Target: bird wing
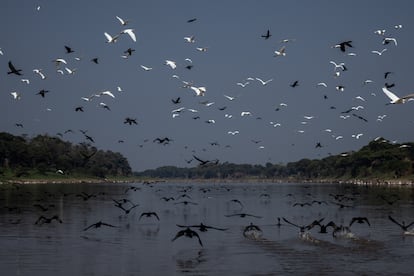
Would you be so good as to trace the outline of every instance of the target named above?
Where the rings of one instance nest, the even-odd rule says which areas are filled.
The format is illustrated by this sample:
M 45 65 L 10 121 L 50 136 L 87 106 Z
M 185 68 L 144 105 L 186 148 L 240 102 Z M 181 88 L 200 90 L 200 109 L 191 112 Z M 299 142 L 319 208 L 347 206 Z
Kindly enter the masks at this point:
M 401 99 L 407 99 L 414 98 L 414 94 L 411 94 L 401 97 Z
M 401 224 L 395 220 L 395 219 L 390 216 L 388 216 L 389 219 L 396 224 L 402 228 L 403 227 L 402 224 Z
M 180 237 L 184 235 L 186 230 L 182 230 L 178 231 L 176 235 L 172 240 L 173 241 Z
M 283 220 L 287 223 L 296 227 L 301 228 L 300 226 L 291 222 L 286 219 L 287 218 L 282 217 Z
M 136 42 L 136 36 L 134 32 L 133 33 L 133 29 L 126 29 L 121 32 L 124 33 L 128 34 L 133 41 Z
M 118 16 L 115 17 L 120 21 L 121 25 L 125 25 L 126 23 L 123 19 Z
M 105 37 L 107 38 L 107 42 L 109 42 L 113 41 L 113 37 L 106 32 L 104 32 Z
M 8 65 L 10 69 L 10 70 L 14 72 L 15 71 L 17 71 L 15 67 L 14 66 L 10 60 L 8 63 Z
M 391 102 L 395 102 L 399 100 L 400 100 L 400 98 L 390 91 L 385 87 L 383 87 L 382 90 L 386 95 L 387 96 L 391 99 Z

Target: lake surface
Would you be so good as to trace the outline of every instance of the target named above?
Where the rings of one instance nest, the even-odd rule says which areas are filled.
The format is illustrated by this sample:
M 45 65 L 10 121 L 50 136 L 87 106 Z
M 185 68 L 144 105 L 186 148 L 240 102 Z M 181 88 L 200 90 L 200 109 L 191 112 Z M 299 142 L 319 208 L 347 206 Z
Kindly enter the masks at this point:
M 71 184 L 0 185 L 0 261 L 1 275 L 287 275 L 414 275 L 414 235 L 404 235 L 402 229 L 390 220 L 389 216 L 400 222 L 414 222 L 414 189 L 408 186 L 390 187 L 370 187 L 340 184 L 196 183 Z M 333 237 L 333 228 L 329 227 L 327 233 L 319 233 L 319 225 L 300 235 L 300 229 L 281 219 L 279 227 L 277 218 L 283 218 L 299 226 L 306 225 L 323 218 L 321 225 L 332 221 L 337 225 L 349 225 L 353 217 L 366 217 L 371 224 L 354 222 L 350 228 L 352 235 Z M 172 241 L 178 232 L 187 229 L 176 226 L 197 225 L 201 223 L 226 230 L 209 229 L 203 233 L 199 228 L 190 228 L 199 235 L 202 247 L 196 237 L 181 236 Z M 251 223 L 259 227 L 261 231 L 253 230 L 244 234 L 244 229 Z M 116 227 L 104 226 L 86 229 L 91 225 L 100 221 Z M 115 199 L 127 210 L 135 204 L 140 205 L 127 212 L 115 206 Z M 58 216 L 62 223 L 57 220 L 49 221 L 42 219 L 36 224 L 40 216 L 49 217 Z M 160 220 L 153 215 L 141 215 L 150 212 L 155 212 Z M 239 216 L 243 213 L 256 216 Z

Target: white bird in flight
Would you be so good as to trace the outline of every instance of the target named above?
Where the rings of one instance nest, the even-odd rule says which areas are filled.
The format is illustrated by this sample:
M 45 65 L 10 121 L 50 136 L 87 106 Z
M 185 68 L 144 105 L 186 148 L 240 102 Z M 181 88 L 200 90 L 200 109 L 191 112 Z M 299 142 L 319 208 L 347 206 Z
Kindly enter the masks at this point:
M 128 24 L 129 21 L 128 20 L 124 20 L 118 16 L 115 17 L 120 21 L 118 22 L 122 23 L 120 24 L 124 26 Z
M 166 65 L 170 66 L 171 69 L 176 69 L 177 66 L 175 61 L 167 60 L 165 62 Z
M 113 43 L 117 42 L 117 40 L 119 37 L 119 35 L 116 35 L 113 37 L 109 34 L 106 32 L 104 32 L 104 34 L 107 40 L 106 42 L 109 43 Z
M 266 85 L 274 79 L 271 79 L 264 81 L 261 79 L 256 77 L 256 80 L 260 82 L 263 86 Z
M 284 45 L 283 48 L 282 46 L 279 50 L 275 50 L 274 52 L 275 56 L 274 54 L 275 57 L 282 56 L 286 56 L 285 47 Z
M 40 76 L 43 81 L 46 77 L 43 73 L 41 69 L 32 69 L 34 70 L 32 71 Z
M 401 97 L 399 97 L 385 87 L 382 88 L 382 89 L 385 94 L 391 99 L 390 104 L 403 104 L 410 100 L 411 100 L 414 98 L 414 94 L 409 94 L 405 96 Z
M 143 65 L 140 65 L 141 68 L 146 71 L 149 71 L 153 69 L 152 67 L 148 67 Z
M 238 82 L 237 85 L 242 86 L 240 87 L 244 88 L 251 82 L 246 81 L 245 83 Z
M 376 54 L 380 56 L 386 51 L 388 50 L 385 48 L 380 51 L 375 50 L 371 51 L 371 53 Z
M 196 96 L 204 96 L 206 91 L 206 88 L 204 87 L 199 87 L 191 86 L 190 89 L 192 89 L 196 94 Z
M 225 97 L 231 101 L 234 101 L 232 100 L 236 99 L 236 97 L 228 96 L 229 95 L 224 95 L 224 97 Z
M 194 43 L 195 41 L 195 37 L 194 36 L 190 36 L 188 37 L 184 37 L 184 40 L 189 43 Z
M 136 42 L 136 36 L 134 32 L 134 29 L 125 29 L 120 33 L 124 34 L 128 34 L 133 41 Z
M 115 98 L 115 95 L 108 90 L 109 91 L 103 91 L 98 94 L 100 95 L 104 95 L 111 96 L 109 97 Z
M 20 93 L 14 91 L 14 92 L 9 93 L 13 96 L 14 100 L 20 100 L 21 98 L 21 97 Z

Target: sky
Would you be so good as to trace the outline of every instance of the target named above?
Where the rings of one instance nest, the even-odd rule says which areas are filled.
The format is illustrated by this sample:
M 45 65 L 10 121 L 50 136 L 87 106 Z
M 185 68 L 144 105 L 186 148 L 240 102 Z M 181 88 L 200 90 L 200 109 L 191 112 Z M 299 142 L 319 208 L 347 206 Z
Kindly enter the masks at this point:
M 390 105 L 390 99 L 381 91 L 385 83 L 394 84 L 390 90 L 400 97 L 413 92 L 412 55 L 414 20 L 412 16 L 414 1 L 199 1 L 189 0 L 161 1 L 87 1 L 5 0 L 0 11 L 0 131 L 31 137 L 47 134 L 74 143 L 88 142 L 99 149 L 119 152 L 127 158 L 133 170 L 138 171 L 165 166 L 191 167 L 199 165 L 195 158 L 242 164 L 284 164 L 304 158 L 320 158 L 358 149 L 380 136 L 397 143 L 414 141 L 414 102 Z M 344 52 L 333 46 L 345 41 L 352 41 Z M 10 61 L 23 75 L 8 74 Z M 118 38 L 115 43 L 107 43 L 105 32 Z M 126 33 L 120 34 L 124 29 L 133 29 L 136 41 Z M 204 96 L 196 96 L 195 89 L 205 87 Z M 170 143 L 161 144 L 153 140 L 170 138 Z M 175 70 L 165 64 L 167 60 L 176 62 Z M 137 124 L 124 124 L 125 118 L 135 119 Z M 81 129 L 94 139 L 94 143 L 87 141 Z M 393 38 L 397 43 L 384 44 L 384 38 Z M 346 70 L 336 68 L 332 62 L 344 64 Z M 47 77 L 43 79 L 33 69 L 39 69 Z M 126 25 L 121 24 L 116 16 L 128 21 Z M 195 42 L 188 42 L 183 38 L 192 36 Z M 123 52 L 130 48 L 134 50 L 130 56 Z M 55 59 L 64 59 L 66 63 L 56 64 Z M 11 92 L 17 92 L 20 99 L 14 99 Z M 47 90 L 44 98 L 36 93 Z M 70 47 L 75 52 L 67 53 L 65 46 Z M 114 97 L 100 93 L 109 90 Z M 171 100 L 179 98 L 181 103 L 174 104 Z M 283 47 L 285 55 L 276 55 Z M 271 81 L 264 85 L 258 79 Z M 269 31 L 271 36 L 267 39 L 263 36 Z M 381 55 L 371 52 L 385 50 Z M 236 83 L 247 83 L 244 88 Z M 82 106 L 83 112 L 74 110 Z M 98 64 L 91 62 L 98 57 Z M 391 72 L 385 79 L 384 72 Z M 141 65 L 153 69 L 144 70 Z

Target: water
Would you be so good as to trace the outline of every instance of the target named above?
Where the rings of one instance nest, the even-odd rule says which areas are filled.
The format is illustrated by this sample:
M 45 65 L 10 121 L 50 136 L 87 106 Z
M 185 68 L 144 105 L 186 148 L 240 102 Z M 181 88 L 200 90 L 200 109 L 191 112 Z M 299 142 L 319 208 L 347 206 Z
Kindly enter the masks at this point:
M 398 221 L 414 222 L 414 190 L 410 187 L 367 187 L 335 184 L 190 183 L 157 183 L 149 185 L 140 183 L 122 184 L 72 184 L 0 185 L 0 259 L 1 275 L 270 275 L 356 275 L 413 275 L 414 236 L 404 235 L 399 227 L 388 219 L 389 214 Z M 333 221 L 337 224 L 348 225 L 353 217 L 367 217 L 371 225 L 355 223 L 350 226 L 354 237 L 334 238 L 330 227 L 327 234 L 319 233 L 318 225 L 307 232 L 309 239 L 299 238 L 299 229 L 282 221 L 283 226 L 276 226 L 278 217 L 283 217 L 297 225 L 307 225 L 315 220 L 324 218 L 323 224 Z M 205 233 L 193 228 L 200 237 L 204 247 L 199 245 L 197 238 L 180 237 L 172 241 L 178 231 L 186 229 L 176 226 L 201 224 L 228 229 L 224 231 L 209 229 Z M 127 214 L 115 206 L 114 200 L 127 199 L 139 205 Z M 243 231 L 251 222 L 262 230 L 260 238 L 244 237 Z M 47 219 L 57 214 L 63 223 L 54 220 L 50 223 L 34 224 L 42 214 Z M 84 229 L 99 221 L 116 226 Z M 144 212 L 156 212 L 160 220 L 153 216 L 140 216 Z M 324 201 L 301 207 L 299 203 L 314 201 Z M 95 195 L 87 200 L 78 195 L 82 193 Z M 245 213 L 261 217 L 239 216 L 230 216 Z M 164 201 L 161 197 L 174 197 L 175 200 Z M 341 203 L 349 207 L 341 207 L 335 203 L 344 198 Z M 43 210 L 35 204 L 39 204 L 49 209 Z M 335 201 L 334 194 L 343 194 Z M 132 203 L 124 203 L 126 209 Z M 240 200 L 242 205 L 232 200 Z

